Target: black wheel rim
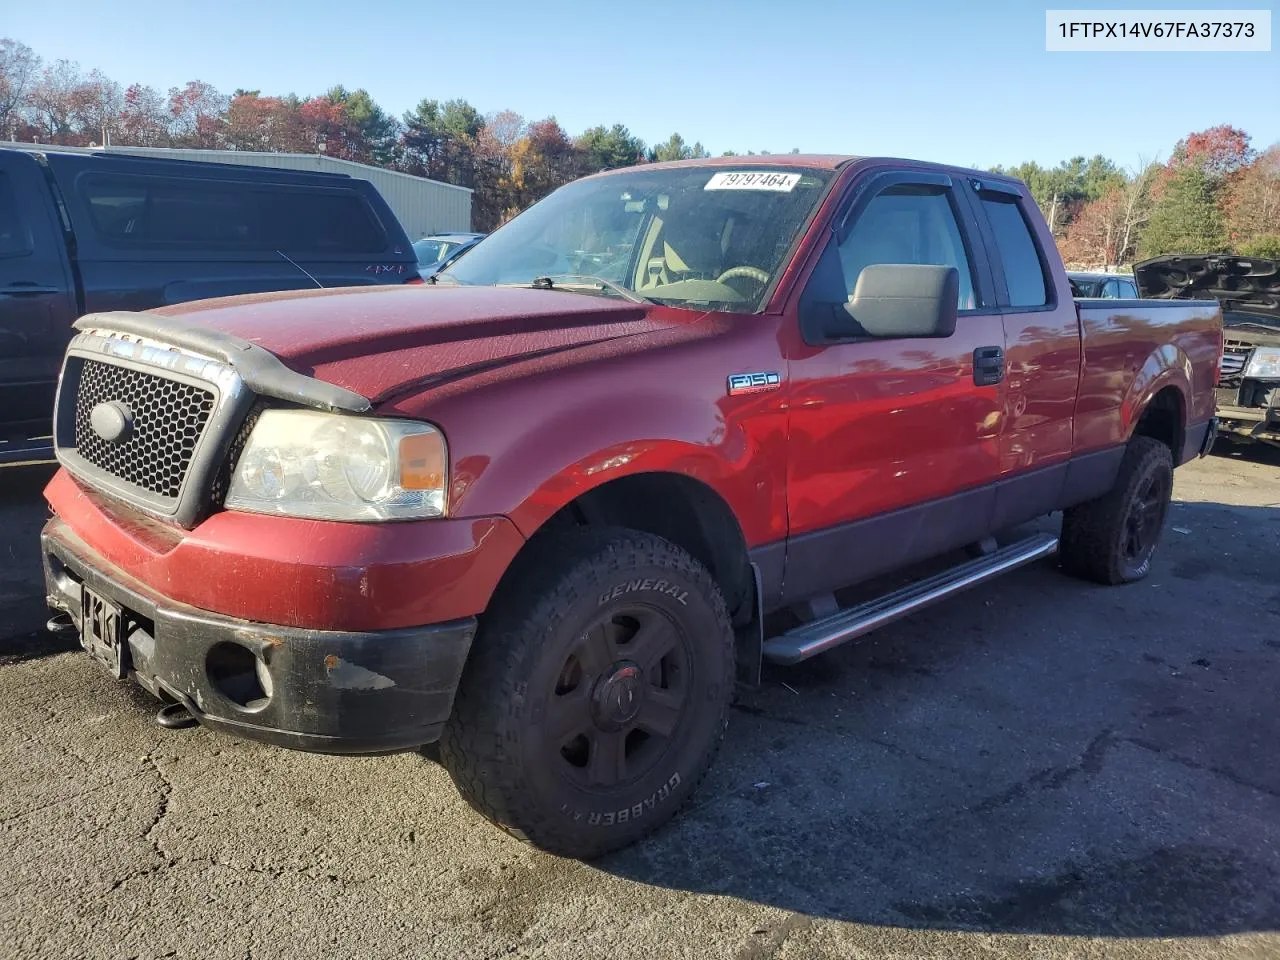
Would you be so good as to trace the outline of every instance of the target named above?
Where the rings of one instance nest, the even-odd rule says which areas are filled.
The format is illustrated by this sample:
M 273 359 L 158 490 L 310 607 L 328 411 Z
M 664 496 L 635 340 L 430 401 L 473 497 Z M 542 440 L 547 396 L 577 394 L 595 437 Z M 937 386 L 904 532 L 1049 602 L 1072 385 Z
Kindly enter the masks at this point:
M 577 637 L 567 652 L 546 705 L 544 726 L 546 746 L 559 773 L 581 787 L 604 791 L 642 777 L 671 749 L 687 712 L 691 679 L 691 655 L 682 630 L 665 614 L 655 608 L 636 605 L 612 608 Z
M 1139 487 L 1126 516 L 1123 533 L 1122 554 L 1129 564 L 1138 565 L 1145 561 L 1155 548 L 1161 531 L 1168 494 L 1167 478 L 1163 474 L 1157 473 L 1147 478 Z

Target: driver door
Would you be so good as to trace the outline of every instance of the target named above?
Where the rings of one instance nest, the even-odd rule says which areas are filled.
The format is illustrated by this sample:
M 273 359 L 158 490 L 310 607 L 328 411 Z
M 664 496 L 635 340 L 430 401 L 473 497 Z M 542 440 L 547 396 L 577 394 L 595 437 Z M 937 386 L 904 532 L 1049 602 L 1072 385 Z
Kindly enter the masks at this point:
M 947 176 L 923 171 L 894 171 L 854 185 L 854 202 L 835 220 L 836 228 L 808 281 L 791 322 L 786 325 L 791 383 L 788 479 L 789 543 L 782 602 L 795 602 L 982 538 L 988 531 L 1000 465 L 1004 333 L 978 229 L 965 195 Z M 814 305 L 848 300 L 864 267 L 880 263 L 940 264 L 956 267 L 960 275 L 959 311 L 954 333 L 947 337 L 887 339 L 866 337 L 832 340 L 814 325 Z

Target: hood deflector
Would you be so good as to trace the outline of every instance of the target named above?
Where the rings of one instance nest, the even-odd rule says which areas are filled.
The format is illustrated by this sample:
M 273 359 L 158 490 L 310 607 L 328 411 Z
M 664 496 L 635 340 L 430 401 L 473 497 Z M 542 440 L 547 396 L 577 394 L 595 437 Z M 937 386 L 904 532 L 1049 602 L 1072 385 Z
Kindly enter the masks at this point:
M 175 317 L 121 311 L 87 314 L 75 322 L 74 327 L 82 332 L 97 330 L 118 332 L 189 350 L 223 362 L 233 367 L 249 389 L 256 393 L 322 410 L 364 413 L 372 409 L 370 400 L 356 392 L 300 374 L 284 365 L 276 356 L 264 348 L 223 331 Z

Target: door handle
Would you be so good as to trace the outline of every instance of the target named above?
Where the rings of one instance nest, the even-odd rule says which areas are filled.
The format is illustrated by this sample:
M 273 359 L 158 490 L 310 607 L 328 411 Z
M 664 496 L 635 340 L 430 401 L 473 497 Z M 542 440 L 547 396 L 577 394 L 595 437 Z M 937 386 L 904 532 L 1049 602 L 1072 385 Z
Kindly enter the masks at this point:
M 19 296 L 49 294 L 57 294 L 63 291 L 58 288 L 38 285 L 33 283 L 16 282 L 0 289 L 0 292 L 11 296 Z
M 1004 356 L 1002 348 L 997 346 L 988 346 L 975 349 L 973 353 L 973 379 L 975 384 L 979 386 L 986 386 L 999 384 L 1002 380 L 1004 375 Z

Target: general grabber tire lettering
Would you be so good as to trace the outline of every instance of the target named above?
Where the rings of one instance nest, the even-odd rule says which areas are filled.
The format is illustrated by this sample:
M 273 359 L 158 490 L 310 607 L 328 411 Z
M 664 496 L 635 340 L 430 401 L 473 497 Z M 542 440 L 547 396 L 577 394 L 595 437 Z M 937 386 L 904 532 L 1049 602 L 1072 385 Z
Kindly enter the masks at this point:
M 1148 574 L 1154 552 L 1161 536 L 1172 492 L 1173 466 L 1171 452 L 1165 444 L 1148 437 L 1138 436 L 1129 441 L 1113 488 L 1099 498 L 1068 509 L 1064 513 L 1060 546 L 1060 563 L 1067 572 L 1099 583 L 1112 585 L 1137 581 Z
M 724 735 L 734 676 L 734 636 L 723 595 L 707 570 L 679 546 L 652 534 L 613 528 L 580 528 L 545 536 L 520 557 L 483 616 L 440 748 L 441 758 L 461 793 L 476 810 L 511 834 L 556 854 L 588 860 L 636 841 L 668 820 L 701 782 Z

